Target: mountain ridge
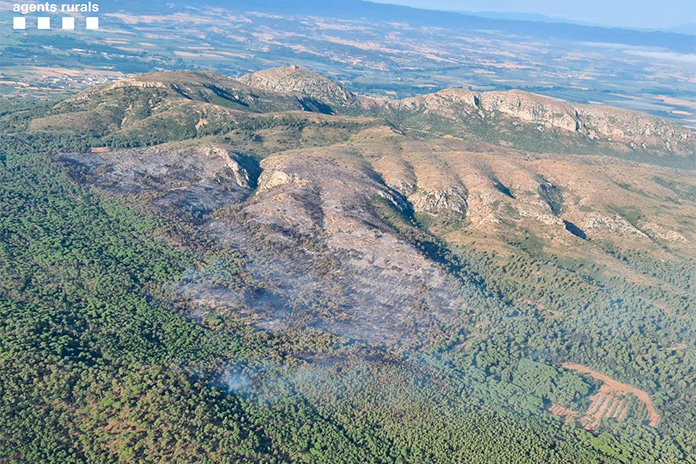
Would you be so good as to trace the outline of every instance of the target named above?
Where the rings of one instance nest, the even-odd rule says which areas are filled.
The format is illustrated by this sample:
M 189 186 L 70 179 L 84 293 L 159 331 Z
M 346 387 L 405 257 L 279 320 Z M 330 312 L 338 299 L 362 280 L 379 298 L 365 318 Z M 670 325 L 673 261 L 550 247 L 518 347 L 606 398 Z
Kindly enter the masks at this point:
M 93 107 L 101 100 L 103 109 L 108 107 L 106 95 L 112 92 L 127 92 L 131 89 L 160 89 L 170 94 L 164 99 L 175 105 L 192 106 L 196 101 L 211 104 L 210 111 L 196 110 L 200 115 L 193 133 L 211 120 L 229 117 L 225 115 L 215 115 L 217 107 L 235 111 L 262 113 L 293 110 L 384 118 L 397 126 L 419 130 L 443 127 L 443 131 L 453 136 L 474 135 L 481 133 L 505 134 L 516 129 L 520 138 L 531 142 L 542 137 L 555 143 L 562 141 L 572 151 L 574 147 L 601 145 L 595 150 L 623 153 L 642 150 L 657 156 L 671 155 L 686 159 L 696 156 L 696 134 L 683 126 L 651 115 L 608 106 L 575 104 L 519 90 L 479 92 L 462 89 L 447 89 L 434 93 L 402 100 L 390 100 L 357 95 L 330 79 L 297 66 L 270 69 L 245 75 L 235 79 L 205 72 L 182 71 L 141 75 L 90 90 L 54 107 L 54 114 L 75 113 L 75 102 Z M 142 110 L 145 117 L 164 108 L 156 105 Z M 186 109 L 182 118 L 191 118 L 191 109 Z M 456 125 L 449 128 L 447 121 Z M 146 106 L 151 99 L 141 103 Z M 511 144 L 502 140 L 499 144 Z

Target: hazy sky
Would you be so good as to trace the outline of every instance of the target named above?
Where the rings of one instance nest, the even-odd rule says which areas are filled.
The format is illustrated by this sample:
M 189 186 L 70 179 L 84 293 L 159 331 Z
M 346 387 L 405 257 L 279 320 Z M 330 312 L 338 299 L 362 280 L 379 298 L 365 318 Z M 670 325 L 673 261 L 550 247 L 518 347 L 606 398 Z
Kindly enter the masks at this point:
M 666 28 L 696 22 L 696 0 L 532 0 L 518 1 L 510 0 L 372 0 L 384 3 L 392 3 L 425 8 L 470 11 L 534 13 L 567 18 L 577 21 L 598 24 L 646 28 Z

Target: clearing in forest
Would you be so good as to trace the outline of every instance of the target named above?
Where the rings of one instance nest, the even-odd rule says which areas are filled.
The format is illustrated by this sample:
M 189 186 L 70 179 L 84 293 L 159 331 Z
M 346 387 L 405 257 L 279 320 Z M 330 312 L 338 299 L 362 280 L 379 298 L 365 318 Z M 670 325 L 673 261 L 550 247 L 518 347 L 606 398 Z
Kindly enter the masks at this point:
M 592 402 L 581 422 L 586 429 L 595 429 L 603 418 L 616 418 L 619 422 L 626 417 L 630 403 L 630 395 L 634 396 L 644 405 L 650 426 L 656 427 L 661 419 L 648 393 L 635 387 L 614 380 L 585 366 L 571 363 L 563 363 L 561 367 L 589 375 L 603 383 L 598 392 L 591 397 Z

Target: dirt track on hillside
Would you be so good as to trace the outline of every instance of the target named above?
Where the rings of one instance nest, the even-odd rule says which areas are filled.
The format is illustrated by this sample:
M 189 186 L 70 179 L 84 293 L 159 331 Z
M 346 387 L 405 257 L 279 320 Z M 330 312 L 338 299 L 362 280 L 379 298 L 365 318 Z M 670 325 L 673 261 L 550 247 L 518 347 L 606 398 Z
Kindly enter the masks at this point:
M 585 366 L 572 363 L 563 363 L 561 367 L 589 375 L 605 384 L 600 389 L 600 393 L 606 394 L 615 393 L 629 393 L 637 397 L 646 407 L 650 426 L 656 427 L 660 421 L 660 417 L 648 393 L 635 387 L 616 381 L 605 375 L 597 372 Z

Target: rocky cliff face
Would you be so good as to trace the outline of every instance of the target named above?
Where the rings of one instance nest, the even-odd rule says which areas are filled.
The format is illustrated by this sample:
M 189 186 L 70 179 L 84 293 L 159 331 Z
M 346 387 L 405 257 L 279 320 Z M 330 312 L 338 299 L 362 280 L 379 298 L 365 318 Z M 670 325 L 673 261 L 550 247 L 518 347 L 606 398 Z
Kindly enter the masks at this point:
M 554 127 L 570 131 L 578 130 L 579 125 L 575 108 L 569 104 L 525 92 L 512 90 L 505 92 L 489 92 L 478 94 L 476 98 L 479 110 L 484 113 L 498 113 L 518 120 L 523 123 L 539 124 L 548 127 Z
M 578 130 L 592 138 L 606 138 L 612 140 L 619 140 L 639 145 L 650 146 L 660 146 L 668 151 L 680 154 L 695 154 L 694 146 L 696 142 L 696 134 L 689 130 L 675 123 L 650 115 L 611 107 L 590 105 L 575 105 L 577 114 Z

